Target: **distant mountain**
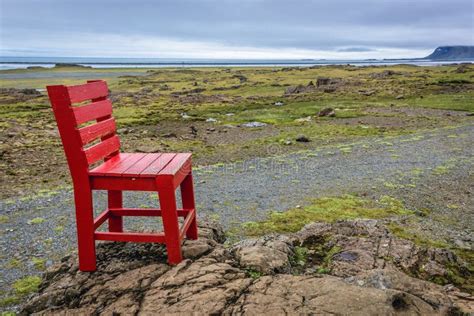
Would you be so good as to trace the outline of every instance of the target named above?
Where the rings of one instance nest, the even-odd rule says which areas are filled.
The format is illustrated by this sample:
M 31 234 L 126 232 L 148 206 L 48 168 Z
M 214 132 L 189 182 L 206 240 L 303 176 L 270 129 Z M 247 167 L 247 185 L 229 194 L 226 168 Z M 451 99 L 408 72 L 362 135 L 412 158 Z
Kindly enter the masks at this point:
M 423 59 L 440 60 L 457 60 L 470 59 L 474 59 L 474 46 L 441 46 L 436 48 L 433 53 Z

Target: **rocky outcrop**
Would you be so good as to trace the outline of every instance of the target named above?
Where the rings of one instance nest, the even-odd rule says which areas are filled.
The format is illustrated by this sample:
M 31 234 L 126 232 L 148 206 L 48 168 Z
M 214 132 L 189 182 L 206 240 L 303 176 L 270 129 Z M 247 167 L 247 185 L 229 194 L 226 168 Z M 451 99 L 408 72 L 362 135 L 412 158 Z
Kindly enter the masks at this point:
M 229 248 L 224 245 L 224 232 L 215 225 L 201 224 L 199 240 L 184 242 L 183 249 L 185 260 L 173 268 L 166 264 L 165 250 L 161 245 L 139 244 L 102 243 L 98 247 L 98 271 L 93 273 L 78 272 L 76 256 L 67 257 L 59 264 L 46 273 L 40 291 L 24 305 L 21 314 L 51 315 L 116 315 L 221 314 L 278 315 L 282 314 L 415 315 L 457 314 L 472 309 L 472 297 L 451 286 L 443 287 L 409 275 L 416 266 L 424 265 L 426 275 L 443 273 L 448 260 L 450 267 L 465 264 L 451 252 L 432 248 L 421 248 L 410 242 L 393 237 L 381 222 L 372 220 L 340 221 L 334 224 L 315 223 L 292 235 L 274 235 L 242 241 Z
M 6 88 L 0 88 L 0 104 L 9 104 L 13 102 L 21 102 L 28 101 L 32 99 L 35 99 L 42 96 L 41 92 L 35 89 L 26 89 Z
M 442 46 L 437 48 L 428 56 L 424 59 L 439 60 L 457 60 L 470 59 L 474 59 L 474 46 Z

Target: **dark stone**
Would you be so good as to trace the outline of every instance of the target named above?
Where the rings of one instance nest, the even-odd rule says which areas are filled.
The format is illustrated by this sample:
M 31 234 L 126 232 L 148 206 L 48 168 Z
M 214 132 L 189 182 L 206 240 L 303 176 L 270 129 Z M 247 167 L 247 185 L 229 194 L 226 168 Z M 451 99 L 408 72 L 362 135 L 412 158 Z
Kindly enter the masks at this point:
M 326 108 L 321 109 L 318 114 L 319 117 L 335 117 L 336 115 L 336 113 L 334 109 L 330 107 L 326 107 Z
M 310 142 L 310 139 L 304 135 L 299 135 L 295 140 L 298 142 Z

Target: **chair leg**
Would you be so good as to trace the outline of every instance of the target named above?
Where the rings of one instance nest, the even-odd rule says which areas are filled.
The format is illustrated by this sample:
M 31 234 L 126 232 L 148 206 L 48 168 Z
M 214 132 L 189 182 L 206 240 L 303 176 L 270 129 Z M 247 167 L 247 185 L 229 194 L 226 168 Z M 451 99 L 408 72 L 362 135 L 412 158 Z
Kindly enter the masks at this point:
M 162 213 L 162 217 L 164 229 L 166 246 L 168 255 L 168 263 L 173 265 L 181 262 L 182 260 L 180 235 L 177 211 L 175 192 L 173 188 L 159 191 L 159 196 Z
M 183 181 L 180 186 L 181 190 L 181 194 L 183 209 L 195 209 L 194 190 L 193 185 L 193 180 L 192 173 L 189 173 Z M 186 233 L 186 238 L 194 240 L 198 239 L 198 233 L 196 217 L 197 215 L 195 210 L 194 217 Z
M 112 190 L 108 192 L 108 207 L 111 208 L 122 208 L 123 206 L 123 195 L 122 191 Z M 123 232 L 123 220 L 121 216 L 117 216 L 111 215 L 108 219 L 108 223 L 109 231 L 112 232 Z
M 75 189 L 74 195 L 75 199 L 78 245 L 79 267 L 80 271 L 96 271 L 96 257 L 94 233 L 94 225 L 93 202 L 92 191 L 88 188 L 81 188 Z

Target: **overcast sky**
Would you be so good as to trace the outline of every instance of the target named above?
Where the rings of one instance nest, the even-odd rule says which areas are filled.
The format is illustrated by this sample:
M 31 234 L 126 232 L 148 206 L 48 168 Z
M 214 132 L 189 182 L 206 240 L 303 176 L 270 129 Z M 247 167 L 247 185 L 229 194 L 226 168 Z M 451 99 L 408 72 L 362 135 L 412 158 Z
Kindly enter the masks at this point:
M 374 58 L 423 57 L 440 45 L 474 45 L 474 0 L 332 0 L 328 1 L 204 0 L 197 1 L 107 0 L 0 0 L 0 56 L 130 57 L 199 58 Z

